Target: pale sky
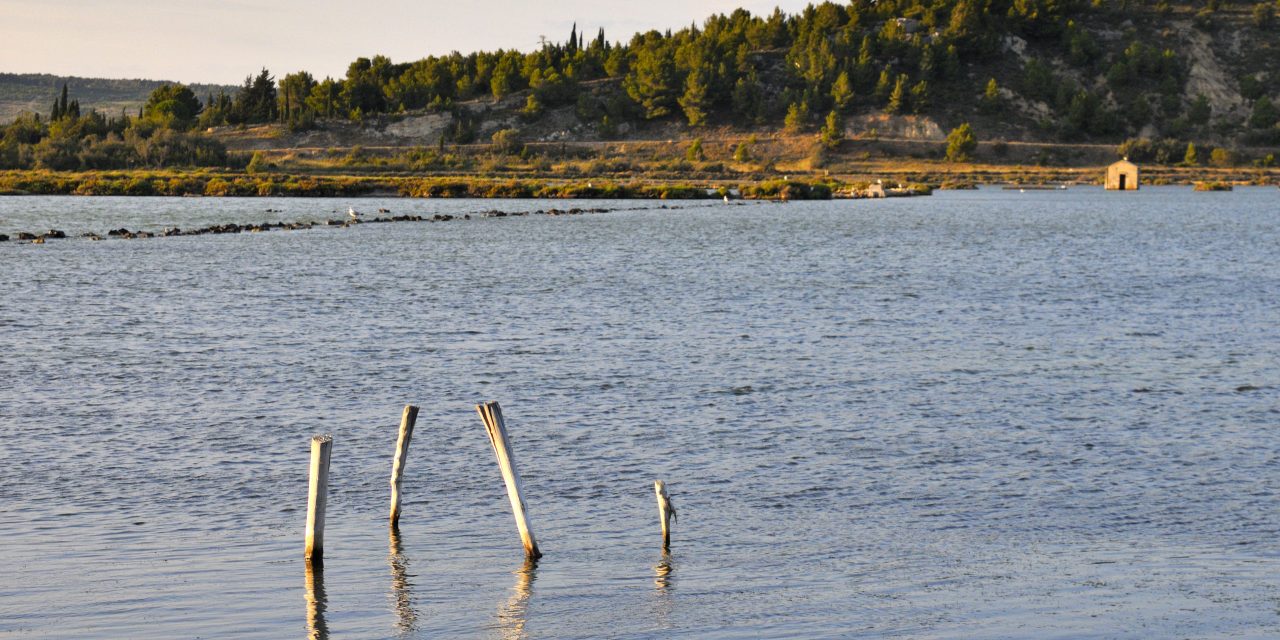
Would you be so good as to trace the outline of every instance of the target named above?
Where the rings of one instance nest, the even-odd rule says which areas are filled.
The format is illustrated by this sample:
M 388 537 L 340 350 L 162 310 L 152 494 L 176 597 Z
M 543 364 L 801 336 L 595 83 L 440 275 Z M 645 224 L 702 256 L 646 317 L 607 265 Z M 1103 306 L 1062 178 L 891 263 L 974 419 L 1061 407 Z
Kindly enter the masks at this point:
M 603 26 L 610 41 L 628 40 L 635 31 L 675 29 L 742 6 L 754 14 L 767 14 L 777 5 L 790 14 L 810 3 L 806 0 L 528 0 L 441 1 L 437 0 L 273 0 L 0 0 L 0 72 L 53 74 L 92 77 L 163 79 L 176 81 L 236 84 L 265 65 L 275 76 L 306 69 L 319 78 L 344 76 L 347 65 L 357 57 L 384 54 L 397 62 L 417 60 L 428 55 L 511 48 L 527 51 L 537 47 L 538 35 L 564 42 L 574 21 L 591 37 Z

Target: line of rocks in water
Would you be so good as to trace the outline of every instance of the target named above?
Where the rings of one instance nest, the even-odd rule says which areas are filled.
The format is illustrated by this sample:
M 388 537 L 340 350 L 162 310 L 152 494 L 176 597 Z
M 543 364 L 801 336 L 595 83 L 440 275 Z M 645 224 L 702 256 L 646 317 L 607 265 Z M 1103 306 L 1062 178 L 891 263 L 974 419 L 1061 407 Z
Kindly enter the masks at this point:
M 513 211 L 491 210 L 470 214 L 454 215 L 450 214 L 382 216 L 366 218 L 330 219 L 318 222 L 271 222 L 244 224 L 226 223 L 190 230 L 167 228 L 160 232 L 130 230 L 126 228 L 112 229 L 106 233 L 106 237 L 124 239 L 261 232 L 275 230 L 301 230 L 319 226 L 345 228 L 361 224 L 370 224 L 400 222 L 443 222 L 472 219 L 473 215 L 478 218 L 495 218 L 540 215 L 556 216 L 594 214 L 621 211 L 647 209 L 652 207 L 632 207 L 616 209 L 602 208 L 541 209 L 534 211 Z M 0 234 L 0 243 L 12 240 L 34 244 L 43 244 L 50 239 L 64 239 L 68 237 L 64 231 L 52 229 L 44 233 L 17 232 L 12 238 L 6 234 Z M 81 234 L 82 239 L 103 240 L 104 236 L 91 232 Z M 687 208 L 682 206 L 661 205 L 660 209 L 673 210 Z M 280 213 L 280 210 L 268 209 L 268 213 Z M 385 209 L 380 209 L 379 213 L 391 213 Z

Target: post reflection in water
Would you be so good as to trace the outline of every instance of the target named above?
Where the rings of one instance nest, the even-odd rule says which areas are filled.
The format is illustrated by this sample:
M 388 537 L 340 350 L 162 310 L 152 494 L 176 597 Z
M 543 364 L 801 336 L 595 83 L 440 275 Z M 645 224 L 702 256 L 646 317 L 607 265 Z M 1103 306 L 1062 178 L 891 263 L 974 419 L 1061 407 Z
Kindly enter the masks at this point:
M 305 592 L 304 596 L 307 604 L 307 619 L 308 639 L 313 640 L 328 640 L 329 633 L 324 616 L 327 604 L 327 598 L 325 593 L 323 573 L 323 565 L 318 562 L 305 561 Z
M 674 601 L 673 594 L 675 586 L 675 578 L 673 574 L 676 566 L 669 552 L 663 551 L 661 559 L 653 568 L 655 591 L 654 613 L 660 628 L 671 628 L 670 618 L 674 607 Z
M 390 547 L 388 559 L 391 571 L 391 593 L 398 619 L 396 626 L 397 634 L 402 636 L 410 633 L 417 628 L 417 614 L 413 606 L 410 590 L 411 586 L 407 570 L 408 560 L 403 554 L 398 527 L 392 526 L 389 533 Z
M 527 622 L 528 604 L 532 591 L 532 585 L 536 578 L 537 560 L 527 559 L 520 570 L 514 572 L 517 577 L 511 597 L 498 613 L 498 619 L 501 639 L 512 640 L 526 638 L 525 627 Z

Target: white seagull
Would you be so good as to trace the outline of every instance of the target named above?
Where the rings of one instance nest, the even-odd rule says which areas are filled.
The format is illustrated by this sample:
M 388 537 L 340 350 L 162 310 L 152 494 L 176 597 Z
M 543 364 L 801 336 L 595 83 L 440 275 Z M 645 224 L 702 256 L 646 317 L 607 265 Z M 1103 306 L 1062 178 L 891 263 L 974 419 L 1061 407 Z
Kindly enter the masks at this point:
M 349 218 L 354 220 L 358 220 L 361 214 L 352 208 L 354 207 L 349 207 L 348 214 Z

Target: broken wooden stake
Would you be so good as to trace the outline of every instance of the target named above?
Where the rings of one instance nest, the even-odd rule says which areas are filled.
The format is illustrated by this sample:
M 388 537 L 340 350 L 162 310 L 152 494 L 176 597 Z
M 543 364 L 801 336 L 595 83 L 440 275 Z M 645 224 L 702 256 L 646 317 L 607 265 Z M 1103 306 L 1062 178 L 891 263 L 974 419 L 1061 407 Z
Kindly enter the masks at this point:
M 308 561 L 317 562 L 322 561 L 323 551 L 323 535 L 327 502 L 327 488 L 332 440 L 331 435 L 315 435 L 311 441 L 311 452 L 308 506 L 305 537 L 305 557 Z
M 401 510 L 401 482 L 408 451 L 419 408 L 412 405 L 406 405 L 403 411 L 396 448 L 394 455 L 392 473 L 390 482 L 391 488 L 390 526 L 394 528 L 398 526 Z
M 664 551 L 668 550 L 670 546 L 670 522 L 676 519 L 677 514 L 672 504 L 664 483 L 662 480 L 655 480 L 655 492 L 657 500 L 660 518 L 663 542 L 662 547 Z
M 485 426 L 502 474 L 518 529 L 528 558 L 537 559 L 542 555 L 537 545 L 529 520 L 522 494 L 522 483 L 515 466 L 500 407 L 497 401 L 490 401 L 476 408 Z

